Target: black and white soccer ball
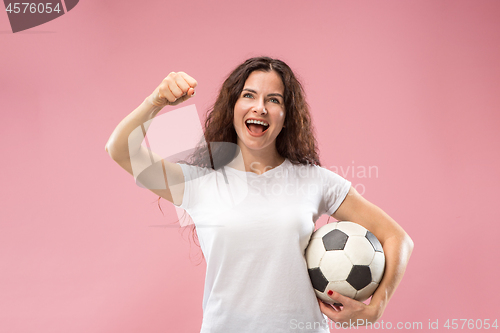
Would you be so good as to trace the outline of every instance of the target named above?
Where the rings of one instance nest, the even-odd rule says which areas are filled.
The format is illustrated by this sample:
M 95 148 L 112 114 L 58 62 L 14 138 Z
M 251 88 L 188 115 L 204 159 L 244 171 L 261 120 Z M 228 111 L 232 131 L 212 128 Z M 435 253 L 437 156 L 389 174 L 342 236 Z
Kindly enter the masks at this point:
M 328 296 L 328 290 L 333 290 L 345 296 L 361 301 L 368 299 L 375 291 L 382 279 L 385 267 L 385 256 L 380 242 L 370 231 L 358 224 L 346 221 L 342 221 L 324 225 L 313 233 L 306 251 L 306 257 L 308 272 L 314 289 L 318 297 L 326 303 L 337 303 Z

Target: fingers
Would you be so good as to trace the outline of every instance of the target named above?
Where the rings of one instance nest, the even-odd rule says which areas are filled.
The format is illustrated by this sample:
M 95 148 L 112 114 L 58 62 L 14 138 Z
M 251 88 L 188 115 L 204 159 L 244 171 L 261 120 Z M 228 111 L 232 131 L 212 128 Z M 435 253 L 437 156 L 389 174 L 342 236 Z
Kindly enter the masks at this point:
M 171 72 L 162 82 L 153 95 L 154 104 L 159 105 L 176 105 L 186 100 L 191 97 L 196 93 L 194 89 L 197 85 L 197 81 L 193 78 L 187 74 L 183 72 Z
M 175 98 L 179 98 L 186 95 L 190 96 L 194 93 L 194 89 L 197 85 L 197 82 L 192 77 L 185 73 L 181 72 L 176 73 L 172 71 L 165 80 L 167 83 L 171 93 Z M 187 94 L 191 91 L 191 95 Z
M 346 314 L 344 310 L 338 306 L 324 303 L 320 301 L 320 309 L 322 313 L 326 315 L 329 319 L 335 322 L 339 322 L 341 323 L 345 322 L 346 318 Z
M 189 87 L 193 88 L 193 93 L 194 91 L 194 87 L 195 89 L 197 85 L 197 81 L 193 78 L 187 74 L 183 72 L 178 72 L 178 73 L 184 80 L 189 86 Z
M 333 321 L 342 323 L 349 321 L 357 321 L 358 319 L 362 319 L 366 322 L 373 322 L 377 320 L 377 319 L 373 312 L 368 306 L 363 303 L 348 297 L 344 296 L 341 294 L 332 290 L 327 293 L 331 299 L 336 303 L 340 303 L 343 305 L 332 305 L 321 302 L 320 307 L 321 311 L 326 315 Z
M 337 311 L 341 311 L 342 310 L 341 306 L 334 304 L 330 305 Z
M 334 303 L 332 304 L 326 304 L 321 301 L 320 307 L 325 314 L 333 320 L 337 320 L 340 312 L 344 309 L 345 306 L 349 307 L 354 300 L 339 293 L 333 290 L 329 290 L 328 294 Z
M 328 293 L 329 297 L 336 303 L 341 305 L 344 306 L 354 301 L 354 300 L 339 293 L 333 290 L 329 290 Z
M 324 303 L 321 301 L 319 301 L 320 311 L 324 314 L 330 319 L 336 322 L 340 321 L 342 317 L 341 311 L 338 306 L 333 306 L 329 304 Z

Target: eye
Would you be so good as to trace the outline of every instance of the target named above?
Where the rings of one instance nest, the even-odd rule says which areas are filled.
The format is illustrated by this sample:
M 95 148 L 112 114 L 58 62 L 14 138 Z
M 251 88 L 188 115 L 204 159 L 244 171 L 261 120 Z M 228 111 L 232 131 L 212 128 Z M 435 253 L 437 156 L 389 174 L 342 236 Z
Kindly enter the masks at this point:
M 251 98 L 254 96 L 250 93 L 245 93 L 244 92 L 243 97 L 247 97 Z
M 274 102 L 272 103 L 280 104 L 280 101 L 276 98 L 271 98 L 270 101 Z

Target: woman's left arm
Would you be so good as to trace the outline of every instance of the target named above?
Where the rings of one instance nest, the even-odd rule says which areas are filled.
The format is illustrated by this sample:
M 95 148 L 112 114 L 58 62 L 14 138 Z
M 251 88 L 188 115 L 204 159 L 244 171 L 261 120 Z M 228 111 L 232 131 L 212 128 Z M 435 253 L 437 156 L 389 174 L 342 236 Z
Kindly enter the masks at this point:
M 363 303 L 341 295 L 333 291 L 331 297 L 342 303 L 343 307 L 331 306 L 319 301 L 321 311 L 335 322 L 363 325 L 377 321 L 382 315 L 387 305 L 403 276 L 409 259 L 414 246 L 413 242 L 406 232 L 391 217 L 378 207 L 365 199 L 351 186 L 348 194 L 341 205 L 332 216 L 339 221 L 350 221 L 360 224 L 374 234 L 383 246 L 385 257 L 385 270 L 383 278 L 379 286 L 373 295 L 369 305 Z

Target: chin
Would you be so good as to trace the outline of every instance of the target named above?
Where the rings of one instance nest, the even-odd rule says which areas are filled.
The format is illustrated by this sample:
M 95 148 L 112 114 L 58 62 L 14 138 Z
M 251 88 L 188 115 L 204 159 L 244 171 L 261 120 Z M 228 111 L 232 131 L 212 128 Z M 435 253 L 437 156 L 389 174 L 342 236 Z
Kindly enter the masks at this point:
M 246 142 L 244 140 L 240 140 L 238 145 L 239 145 L 241 149 L 242 144 L 246 149 L 256 151 L 267 149 L 269 148 L 270 144 L 266 143 Z

